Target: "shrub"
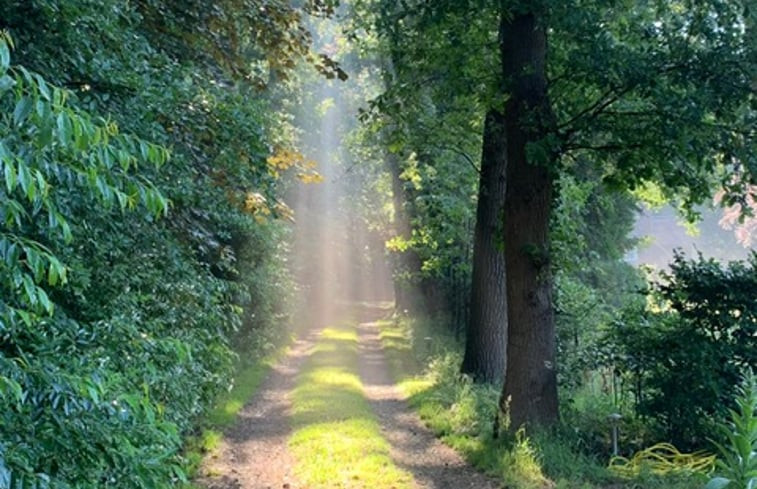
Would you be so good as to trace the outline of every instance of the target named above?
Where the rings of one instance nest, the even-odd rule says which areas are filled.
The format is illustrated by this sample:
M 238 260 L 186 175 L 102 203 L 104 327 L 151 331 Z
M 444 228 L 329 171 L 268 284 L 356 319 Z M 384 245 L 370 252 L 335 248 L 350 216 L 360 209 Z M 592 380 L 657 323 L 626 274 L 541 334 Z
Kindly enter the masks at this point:
M 245 194 L 255 191 L 274 201 L 276 185 L 266 160 L 270 142 L 262 132 L 266 122 L 261 103 L 242 88 L 220 82 L 221 73 L 201 64 L 178 62 L 150 44 L 135 5 L 114 1 L 0 2 L 1 24 L 12 29 L 18 41 L 11 66 L 11 37 L 0 33 L 0 488 L 123 488 L 166 487 L 184 476 L 183 439 L 218 393 L 231 385 L 232 342 L 261 349 L 269 336 L 263 334 L 281 312 L 277 304 L 285 283 L 279 279 L 278 223 L 245 206 Z M 31 65 L 44 75 L 23 68 Z M 50 79 L 71 89 L 57 88 Z
M 651 296 L 654 307 L 628 309 L 612 332 L 610 341 L 614 344 L 616 365 L 634 385 L 638 413 L 655 421 L 660 435 L 682 448 L 701 448 L 709 437 L 716 437 L 713 420 L 724 418 L 726 405 L 732 397 L 742 368 L 757 366 L 757 351 L 752 340 L 757 332 L 757 303 L 754 293 L 757 288 L 757 253 L 746 262 L 734 262 L 724 266 L 700 256 L 697 260 L 686 260 L 683 255 L 677 254 L 669 272 L 663 275 L 663 281 L 653 286 Z

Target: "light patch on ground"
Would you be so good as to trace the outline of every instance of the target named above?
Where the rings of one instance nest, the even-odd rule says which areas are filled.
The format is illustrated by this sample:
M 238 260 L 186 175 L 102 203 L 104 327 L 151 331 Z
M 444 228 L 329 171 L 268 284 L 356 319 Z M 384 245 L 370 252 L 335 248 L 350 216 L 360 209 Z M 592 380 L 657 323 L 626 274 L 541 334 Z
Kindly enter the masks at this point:
M 411 333 L 407 322 L 386 320 L 377 322 L 380 328 L 379 336 L 387 358 L 392 375 L 395 380 L 400 391 L 405 398 L 411 398 L 433 387 L 433 381 L 427 376 L 417 375 L 421 367 L 414 359 L 410 337 Z
M 292 398 L 292 419 L 293 433 L 289 441 L 290 448 L 297 461 L 295 472 L 299 481 L 308 488 L 379 489 L 409 489 L 414 487 L 411 475 L 395 466 L 390 457 L 390 446 L 381 435 L 379 425 L 363 393 L 363 386 L 357 373 L 358 357 L 358 339 L 354 324 L 338 328 L 328 328 L 322 332 L 311 356 L 300 371 Z

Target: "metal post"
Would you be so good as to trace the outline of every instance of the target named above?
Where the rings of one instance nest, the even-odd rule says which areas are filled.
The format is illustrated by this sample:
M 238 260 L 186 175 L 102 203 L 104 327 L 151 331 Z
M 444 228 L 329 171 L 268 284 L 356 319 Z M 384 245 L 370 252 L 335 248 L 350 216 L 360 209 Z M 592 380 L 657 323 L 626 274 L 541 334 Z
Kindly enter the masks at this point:
M 618 413 L 614 413 L 607 416 L 610 422 L 612 427 L 612 456 L 618 456 L 619 454 L 618 437 L 619 439 L 619 423 L 622 417 L 622 415 Z

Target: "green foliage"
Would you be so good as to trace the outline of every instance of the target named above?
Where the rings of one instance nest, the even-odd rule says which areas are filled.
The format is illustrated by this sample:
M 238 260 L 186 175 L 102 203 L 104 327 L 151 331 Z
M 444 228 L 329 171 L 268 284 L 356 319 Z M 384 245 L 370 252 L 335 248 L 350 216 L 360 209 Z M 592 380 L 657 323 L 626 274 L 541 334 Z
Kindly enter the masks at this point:
M 629 209 L 627 192 L 655 186 L 663 196 L 680 198 L 684 212 L 694 215 L 693 205 L 706 201 L 717 188 L 725 188 L 728 202 L 744 202 L 757 167 L 754 156 L 755 120 L 753 76 L 755 59 L 753 55 L 754 13 L 745 1 L 715 1 L 689 2 L 540 2 L 531 10 L 547 28 L 549 37 L 547 58 L 548 96 L 556 122 L 540 141 L 529 144 L 529 157 L 539 163 L 551 160 L 553 174 L 601 182 L 604 190 L 619 190 L 619 199 L 604 198 L 602 203 Z M 393 153 L 416 158 L 445 177 L 475 185 L 475 173 L 462 170 L 477 162 L 483 117 L 487 109 L 501 107 L 509 95 L 509 80 L 502 80 L 498 35 L 498 22 L 526 7 L 518 2 L 443 1 L 402 3 L 380 0 L 360 0 L 355 2 L 355 34 L 380 64 L 384 85 L 364 113 L 364 122 L 382 136 L 377 143 Z M 434 216 L 459 216 L 416 206 L 415 241 L 420 253 L 433 256 L 425 263 L 449 265 L 456 257 L 435 259 L 435 254 L 445 254 L 445 242 L 433 238 L 446 235 Z M 606 277 L 633 275 L 621 266 L 605 268 Z M 462 230 L 462 221 L 443 221 L 448 229 Z M 455 209 L 472 209 L 463 198 L 455 198 Z M 593 250 L 612 247 L 609 239 L 604 243 L 591 243 Z M 619 244 L 626 242 L 626 235 L 607 233 L 604 238 L 616 237 Z M 413 190 L 423 198 L 427 188 Z M 601 218 L 603 206 L 593 208 Z M 423 249 L 428 242 L 439 247 Z M 464 241 L 453 241 L 457 250 Z M 577 283 L 562 282 L 569 289 Z M 614 231 L 624 230 L 611 222 Z
M 38 221 L 45 222 L 37 231 L 51 239 L 72 240 L 71 228 L 59 199 L 60 190 L 89 192 L 105 209 L 116 205 L 123 209 L 132 209 L 141 201 L 154 216 L 168 210 L 167 200 L 146 181 L 134 174 L 134 169 L 141 163 L 161 166 L 168 160 L 168 150 L 118 132 L 117 125 L 104 120 L 93 120 L 88 114 L 76 110 L 67 103 L 69 93 L 47 83 L 44 78 L 21 67 L 11 67 L 7 55 L 12 44 L 7 34 L 0 42 L 0 50 L 5 53 L 0 71 L 2 82 L 0 105 L 3 115 L 0 121 L 0 159 L 3 180 L 1 212 L 3 219 L 0 246 L 8 272 L 2 284 L 7 298 L 2 304 L 3 312 L 11 322 L 16 314 L 30 326 L 32 312 L 53 314 L 53 306 L 41 283 L 52 287 L 67 282 L 66 269 L 47 247 L 38 240 L 23 235 Z
M 629 236 L 634 221 L 636 206 L 634 199 L 626 193 L 609 191 L 598 179 L 590 160 L 576 162 L 575 177 L 564 173 L 559 179 L 560 195 L 552 220 L 552 252 L 555 275 L 555 302 L 557 337 L 557 359 L 561 406 L 561 441 L 572 453 L 585 453 L 589 457 L 604 457 L 611 446 L 611 424 L 607 416 L 616 412 L 623 415 L 620 436 L 621 446 L 626 450 L 639 446 L 640 434 L 649 432 L 634 416 L 626 395 L 611 368 L 611 355 L 604 340 L 615 319 L 628 304 L 641 301 L 637 291 L 643 284 L 642 276 L 622 259 L 634 242 Z
M 76 193 L 107 211 L 108 207 L 132 208 L 142 201 L 153 216 L 167 212 L 167 200 L 135 172 L 138 163 L 163 165 L 169 153 L 164 149 L 119 132 L 113 123 L 95 120 L 67 104 L 68 93 L 47 83 L 43 77 L 8 63 L 9 36 L 1 38 L 3 90 L 0 94 L 0 152 L 3 168 L 2 202 L 0 206 L 3 260 L 0 268 L 2 347 L 0 354 L 0 378 L 4 384 L 0 425 L 4 443 L 0 448 L 0 475 L 5 487 L 97 487 L 135 472 L 144 484 L 151 485 L 154 481 L 184 477 L 172 448 L 180 443 L 176 424 L 163 414 L 162 395 L 167 383 L 153 382 L 148 376 L 161 360 L 171 359 L 171 370 L 184 367 L 190 353 L 189 346 L 168 338 L 144 345 L 149 339 L 123 317 L 106 324 L 80 324 L 55 308 L 51 296 L 56 286 L 69 285 L 75 281 L 59 257 L 66 254 L 59 247 L 71 243 L 76 231 L 66 196 Z M 124 362 L 130 357 L 139 363 L 154 347 L 154 358 L 141 379 L 128 376 L 129 368 L 112 369 L 111 364 Z M 126 357 L 109 359 L 99 350 L 117 338 Z
M 633 245 L 634 241 L 628 237 L 633 227 L 636 204 L 628 194 L 610 191 L 599 182 L 594 171 L 585 163 L 580 178 L 563 174 L 559 181 L 560 197 L 552 219 L 552 256 L 555 272 L 555 304 L 557 328 L 558 368 L 558 379 L 564 395 L 571 397 L 574 390 L 580 389 L 590 373 L 607 364 L 607 354 L 601 340 L 621 307 L 637 299 L 636 289 L 642 286 L 642 279 L 634 269 L 623 261 L 624 255 Z
M 561 80 L 552 86 L 550 94 L 558 118 L 564 153 L 596 156 L 602 179 L 611 186 L 623 189 L 643 188 L 647 182 L 654 182 L 668 195 L 678 195 L 688 207 L 711 196 L 713 184 L 724 185 L 734 198 L 744 194 L 747 181 L 754 178 L 754 156 L 750 148 L 754 146 L 754 100 L 749 73 L 754 69 L 754 58 L 750 55 L 749 38 L 744 28 L 752 14 L 744 2 L 707 1 L 684 5 L 673 2 L 637 3 L 622 9 L 610 8 L 600 2 L 591 2 L 578 7 L 570 2 L 550 2 L 551 43 L 549 77 Z
M 661 477 L 642 473 L 639 478 L 628 481 L 619 480 L 608 471 L 603 457 L 591 452 L 576 433 L 575 417 L 568 419 L 553 430 L 530 433 L 519 432 L 514 435 L 504 433 L 496 440 L 492 435 L 494 408 L 497 404 L 498 390 L 490 385 L 475 384 L 459 372 L 461 346 L 451 338 L 434 334 L 433 339 L 428 334 L 436 329 L 424 320 L 400 320 L 381 322 L 381 338 L 394 374 L 401 388 L 409 397 L 409 401 L 429 428 L 446 443 L 457 450 L 473 465 L 502 480 L 506 487 L 517 489 L 540 489 L 544 488 L 587 489 L 610 487 L 621 489 L 689 489 L 699 479 L 689 476 Z
M 273 327 L 283 321 L 288 284 L 282 270 L 285 230 L 275 220 L 285 209 L 277 200 L 278 177 L 266 161 L 273 145 L 285 145 L 286 139 L 268 133 L 273 125 L 259 91 L 231 68 L 231 61 L 199 56 L 192 49 L 211 40 L 185 38 L 186 31 L 162 38 L 149 9 L 175 13 L 182 6 L 169 2 L 65 1 L 37 0 L 29 2 L 0 1 L 0 26 L 14 34 L 15 51 L 6 34 L 0 42 L 0 382 L 0 487 L 108 487 L 164 487 L 184 478 L 183 440 L 218 394 L 230 386 L 235 356 L 232 345 L 247 349 L 242 365 L 250 364 L 270 346 Z M 226 35 L 234 29 L 235 6 L 230 2 L 214 12 L 228 21 Z M 245 56 L 253 57 L 254 40 L 245 39 Z M 270 28 L 288 29 L 272 18 Z M 218 27 L 219 18 L 200 17 Z
M 659 434 L 680 447 L 702 448 L 708 437 L 717 437 L 713 423 L 725 416 L 725 406 L 732 397 L 741 371 L 747 367 L 754 368 L 757 362 L 752 342 L 757 322 L 757 303 L 754 298 L 757 282 L 757 257 L 753 254 L 748 262 L 733 262 L 725 266 L 700 257 L 696 260 L 687 260 L 680 253 L 671 265 L 671 269 L 653 289 L 654 308 L 631 307 L 613 331 L 611 340 L 617 347 L 616 365 L 634 387 L 638 412 L 655 420 Z
M 723 445 L 718 445 L 720 456 L 717 462 L 717 476 L 712 478 L 704 489 L 721 489 L 725 488 L 740 489 L 752 489 L 757 486 L 757 376 L 750 370 L 743 378 L 741 384 L 736 391 L 736 410 L 729 410 L 729 422 L 718 424 L 727 442 Z
M 435 312 L 453 312 L 446 309 L 464 310 L 469 293 L 470 263 L 475 210 L 475 199 L 484 115 L 491 102 L 486 82 L 496 68 L 496 55 L 486 50 L 468 48 L 472 45 L 482 45 L 496 40 L 496 30 L 491 28 L 495 13 L 491 8 L 442 13 L 434 17 L 406 11 L 405 6 L 392 2 L 359 0 L 352 3 L 350 31 L 359 47 L 368 53 L 364 56 L 382 69 L 378 74 L 383 82 L 369 97 L 368 107 L 361 108 L 361 120 L 364 125 L 361 144 L 374 147 L 376 158 L 388 159 L 387 152 L 397 159 L 404 193 L 399 202 L 410 222 L 410 236 L 397 238 L 397 217 L 384 225 L 384 232 L 395 260 L 395 280 L 418 284 L 430 309 Z M 421 264 L 417 270 L 403 270 L 400 255 L 407 252 L 416 254 Z M 394 24 L 402 18 L 402 29 Z M 472 85 L 485 91 L 469 90 Z M 455 314 L 457 321 L 465 319 Z

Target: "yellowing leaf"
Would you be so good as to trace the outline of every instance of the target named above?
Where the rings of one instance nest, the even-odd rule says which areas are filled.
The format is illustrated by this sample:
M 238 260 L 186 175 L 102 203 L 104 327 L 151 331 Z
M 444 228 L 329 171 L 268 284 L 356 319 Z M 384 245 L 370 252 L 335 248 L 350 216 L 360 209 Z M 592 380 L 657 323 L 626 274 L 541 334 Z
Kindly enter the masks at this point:
M 267 162 L 271 171 L 284 171 L 304 161 L 304 157 L 301 153 L 287 149 L 280 149 L 271 156 L 267 158 Z
M 316 172 L 311 172 L 307 173 L 298 173 L 297 177 L 301 181 L 306 184 L 320 183 L 323 182 L 324 178 L 323 176 Z
M 323 177 L 316 171 L 317 163 L 313 160 L 307 160 L 300 152 L 289 149 L 279 148 L 270 156 L 267 159 L 269 174 L 275 178 L 279 178 L 282 172 L 286 171 L 292 168 L 299 170 L 296 176 L 299 180 L 307 184 L 323 182 Z
M 274 207 L 274 209 L 279 219 L 287 220 L 291 222 L 295 222 L 294 215 L 294 211 L 285 203 L 281 201 L 277 201 Z

